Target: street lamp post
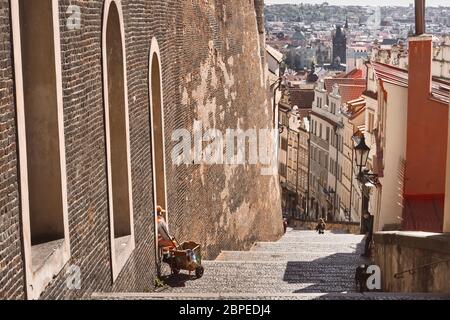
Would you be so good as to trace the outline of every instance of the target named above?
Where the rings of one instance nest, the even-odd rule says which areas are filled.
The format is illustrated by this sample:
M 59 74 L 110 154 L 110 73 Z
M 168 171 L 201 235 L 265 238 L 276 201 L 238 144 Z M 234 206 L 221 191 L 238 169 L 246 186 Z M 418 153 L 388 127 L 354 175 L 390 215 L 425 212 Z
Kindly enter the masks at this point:
M 355 162 L 356 160 L 356 164 L 359 168 L 359 174 L 360 176 L 363 172 L 363 168 L 365 168 L 367 164 L 370 151 L 370 148 L 366 145 L 364 136 L 362 136 L 358 144 L 355 148 L 355 153 L 356 157 Z
M 368 170 L 364 169 L 367 165 L 370 149 L 367 145 L 365 141 L 365 136 L 361 136 L 358 144 L 355 148 L 355 159 L 356 165 L 359 169 L 359 173 L 357 179 L 361 185 L 362 190 L 361 199 L 361 228 L 362 226 L 362 219 L 366 209 L 366 203 L 365 198 L 367 201 L 368 197 L 366 196 L 367 192 L 368 194 L 367 185 L 378 178 L 378 176 L 374 174 L 370 174 Z

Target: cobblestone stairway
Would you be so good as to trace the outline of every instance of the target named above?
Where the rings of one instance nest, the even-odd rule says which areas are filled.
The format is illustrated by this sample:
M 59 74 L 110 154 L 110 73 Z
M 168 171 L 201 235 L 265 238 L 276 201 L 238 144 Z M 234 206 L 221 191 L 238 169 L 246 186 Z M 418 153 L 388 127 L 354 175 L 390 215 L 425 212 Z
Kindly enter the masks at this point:
M 165 290 L 157 293 L 139 294 L 106 294 L 92 295 L 97 299 L 250 299 L 269 299 L 292 300 L 329 299 L 437 299 L 445 297 L 434 295 L 404 295 L 380 293 L 362 294 L 355 292 L 354 277 L 356 267 L 365 262 L 360 256 L 363 248 L 363 237 L 359 235 L 337 234 L 328 232 L 323 236 L 311 231 L 297 231 L 289 230 L 285 236 L 277 242 L 257 242 L 250 251 L 243 252 L 229 251 L 222 252 L 215 261 L 204 261 L 205 271 L 204 277 L 198 280 L 193 276 L 182 274 L 175 276 L 167 276 L 163 279 L 168 286 Z

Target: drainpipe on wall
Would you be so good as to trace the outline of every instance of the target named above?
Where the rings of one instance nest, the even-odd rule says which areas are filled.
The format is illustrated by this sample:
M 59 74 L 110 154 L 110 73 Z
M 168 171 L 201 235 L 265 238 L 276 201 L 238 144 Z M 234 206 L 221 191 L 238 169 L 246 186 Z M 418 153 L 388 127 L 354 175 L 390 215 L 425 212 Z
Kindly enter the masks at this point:
M 335 182 L 335 191 L 334 198 L 333 211 L 333 215 L 336 217 L 337 196 L 338 180 L 339 159 L 339 155 L 340 141 L 338 133 L 338 129 L 337 125 L 334 129 L 337 143 L 336 146 L 336 155 Z
M 352 210 L 353 192 L 353 187 L 354 171 L 353 167 L 354 161 L 354 150 L 352 145 L 352 153 L 351 168 L 351 172 L 350 189 L 350 196 L 349 213 L 349 222 L 351 222 L 352 218 Z
M 310 197 L 310 186 L 311 180 L 310 182 L 311 170 L 311 128 L 310 126 L 308 141 L 308 166 L 307 185 L 307 204 L 306 208 L 307 212 L 307 216 L 308 218 L 312 218 L 311 216 Z

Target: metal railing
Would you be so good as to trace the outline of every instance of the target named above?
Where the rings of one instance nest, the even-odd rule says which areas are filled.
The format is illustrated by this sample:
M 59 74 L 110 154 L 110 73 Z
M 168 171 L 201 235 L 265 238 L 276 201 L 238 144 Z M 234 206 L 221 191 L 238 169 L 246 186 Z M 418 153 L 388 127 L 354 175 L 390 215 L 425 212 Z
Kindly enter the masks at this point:
M 443 260 L 438 261 L 424 265 L 414 268 L 410 269 L 394 274 L 394 278 L 397 279 L 403 279 L 405 274 L 413 275 L 417 273 L 417 271 L 424 269 L 433 267 L 434 266 L 439 264 L 444 263 L 450 262 L 450 257 L 449 259 Z

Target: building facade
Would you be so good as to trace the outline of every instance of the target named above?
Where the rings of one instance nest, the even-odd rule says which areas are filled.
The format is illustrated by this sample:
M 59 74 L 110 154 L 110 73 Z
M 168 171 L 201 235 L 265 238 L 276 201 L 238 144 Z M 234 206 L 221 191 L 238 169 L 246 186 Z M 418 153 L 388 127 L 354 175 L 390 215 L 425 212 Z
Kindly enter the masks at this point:
M 360 78 L 355 79 L 351 77 L 354 73 L 349 73 L 343 77 L 327 78 L 318 82 L 315 91 L 315 99 L 311 116 L 311 151 L 310 155 L 311 167 L 310 188 L 311 186 L 310 208 L 311 218 L 324 218 L 329 221 L 344 222 L 358 222 L 360 210 L 352 210 L 352 197 L 355 191 L 353 187 L 355 177 L 352 173 L 353 143 L 352 137 L 356 126 L 345 117 L 342 109 L 347 103 L 359 98 L 365 90 L 365 80 Z
M 384 271 L 382 282 L 382 290 L 392 292 L 431 292 L 440 293 L 449 292 L 448 272 L 449 268 L 448 260 L 450 255 L 448 250 L 449 236 L 445 232 L 449 232 L 448 143 L 448 127 L 450 82 L 441 78 L 432 77 L 433 54 L 432 37 L 424 34 L 418 27 L 417 35 L 409 38 L 408 70 L 396 68 L 390 65 L 372 63 L 379 94 L 369 93 L 373 97 L 377 96 L 376 127 L 374 131 L 375 151 L 372 155 L 373 171 L 381 177 L 380 184 L 373 192 L 380 205 L 375 213 L 376 228 L 383 231 L 375 234 L 374 260 Z M 394 196 L 388 193 L 395 188 Z
M 279 159 L 279 165 L 280 183 L 282 190 L 282 201 L 285 215 L 292 218 L 298 219 L 306 217 L 307 209 L 307 203 L 309 188 L 309 131 L 309 120 L 314 97 L 314 82 L 309 82 L 306 80 L 293 81 L 285 79 L 283 82 L 282 97 L 279 103 L 280 130 Z M 307 78 L 312 80 L 312 72 Z
M 303 219 L 306 217 L 307 209 L 308 187 L 309 159 L 309 122 L 308 118 L 304 118 L 295 108 L 291 113 L 290 120 L 290 124 L 288 130 L 288 154 L 286 187 L 288 200 L 291 202 L 287 204 L 289 216 L 296 219 Z
M 378 230 L 389 230 L 393 229 L 431 231 L 437 232 L 442 231 L 445 188 L 444 184 L 446 151 L 446 137 L 444 133 L 447 129 L 447 123 L 441 119 L 447 119 L 448 90 L 450 83 L 442 78 L 432 77 L 432 38 L 427 36 L 409 38 L 409 41 L 408 70 L 377 62 L 368 63 L 368 90 L 365 94 L 367 105 L 366 127 L 375 129 L 366 132 L 366 141 L 370 141 L 371 153 L 368 168 L 380 177 L 380 185 L 372 191 L 370 206 L 375 213 L 375 225 Z M 434 143 L 427 142 L 418 136 L 419 132 L 418 128 L 422 128 L 430 136 L 438 137 Z M 422 171 L 419 159 L 428 166 L 434 169 Z M 434 154 L 428 161 L 425 149 L 429 150 L 428 155 Z
M 311 219 L 315 219 L 322 218 L 327 219 L 332 209 L 333 200 L 328 191 L 328 177 L 330 150 L 331 134 L 331 129 L 340 125 L 328 118 L 326 107 L 328 94 L 323 81 L 319 81 L 315 90 L 315 99 L 311 116 L 311 131 L 310 139 L 311 143 L 310 154 L 310 193 L 309 214 Z
M 363 96 L 345 103 L 341 109 L 341 113 L 343 116 L 343 138 L 344 140 L 343 151 L 341 155 L 343 166 L 343 189 L 349 192 L 344 201 L 344 206 L 341 206 L 341 210 L 343 210 L 344 216 L 348 218 L 350 222 L 359 222 L 362 216 L 364 191 L 357 179 L 359 173 L 356 165 L 355 164 L 355 145 L 359 142 L 359 138 L 363 135 L 366 130 L 365 126 L 366 106 L 365 98 Z

